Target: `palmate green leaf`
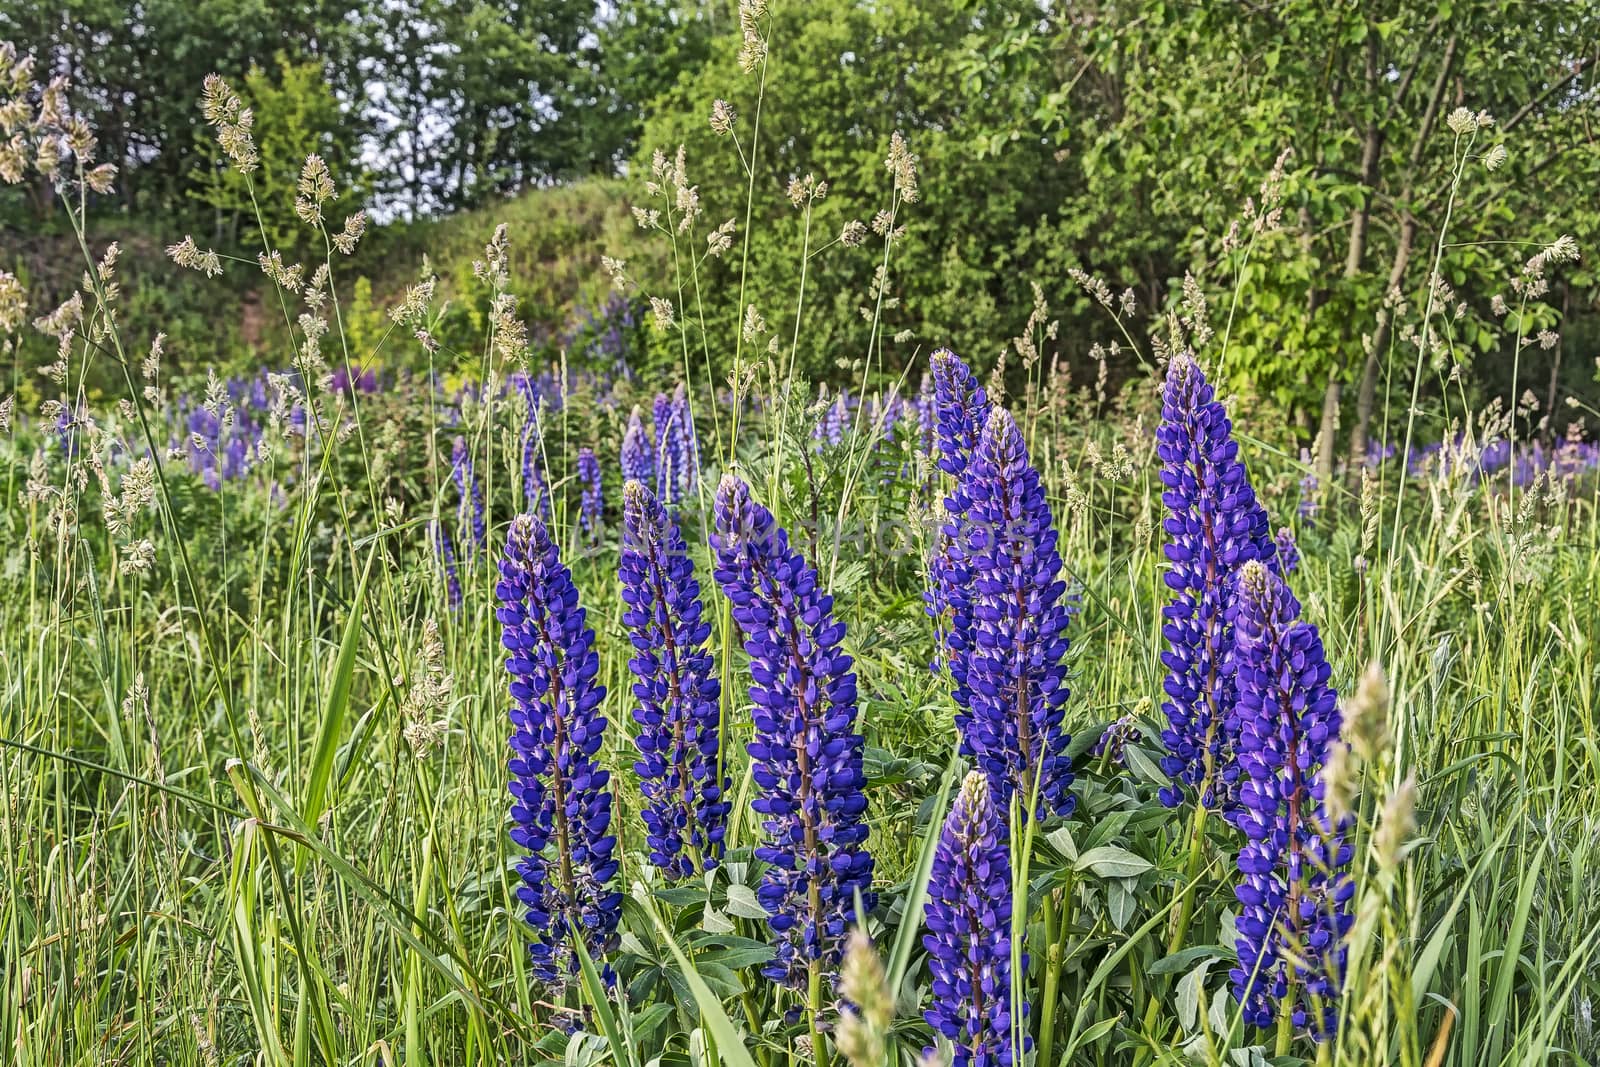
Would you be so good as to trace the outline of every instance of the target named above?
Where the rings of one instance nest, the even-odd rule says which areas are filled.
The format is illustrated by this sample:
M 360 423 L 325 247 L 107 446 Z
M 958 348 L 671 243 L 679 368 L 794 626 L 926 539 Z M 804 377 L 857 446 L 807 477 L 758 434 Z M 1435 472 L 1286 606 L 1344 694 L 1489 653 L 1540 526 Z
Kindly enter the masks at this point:
M 1199 959 L 1210 957 L 1222 959 L 1231 958 L 1233 953 L 1218 946 L 1208 945 L 1200 945 L 1185 948 L 1159 959 L 1149 967 L 1146 973 L 1153 975 L 1176 973 L 1183 971 Z
M 719 1000 L 685 954 L 655 909 L 644 887 L 636 883 L 633 893 L 648 915 L 662 944 L 666 946 L 677 963 L 679 971 L 689 987 L 704 1024 L 711 1032 L 715 1040 L 719 1056 L 726 1067 L 757 1067 L 745 1046 L 743 1032 L 732 1023 Z
M 735 917 L 754 920 L 765 920 L 768 912 L 760 905 L 755 889 L 735 882 L 727 887 L 727 912 Z
M 689 935 L 694 958 L 699 965 L 714 963 L 735 971 L 763 964 L 772 959 L 775 953 L 771 946 L 748 938 L 725 935 L 707 935 L 696 932 Z
M 1077 871 L 1092 873 L 1101 878 L 1133 878 L 1155 868 L 1152 863 L 1119 846 L 1102 845 L 1090 849 L 1079 856 L 1074 866 Z

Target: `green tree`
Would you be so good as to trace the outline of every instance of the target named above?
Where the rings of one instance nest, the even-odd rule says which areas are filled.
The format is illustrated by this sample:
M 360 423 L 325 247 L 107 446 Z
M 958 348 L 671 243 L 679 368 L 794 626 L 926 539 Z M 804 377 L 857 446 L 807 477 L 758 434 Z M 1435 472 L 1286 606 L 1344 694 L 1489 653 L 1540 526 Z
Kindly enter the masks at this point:
M 1159 309 L 1188 270 L 1204 278 L 1212 293 L 1227 300 L 1230 382 L 1270 396 L 1305 428 L 1322 428 L 1324 472 L 1332 468 L 1335 436 L 1344 430 L 1353 456 L 1365 450 L 1403 316 L 1383 310 L 1392 293 L 1425 293 L 1442 227 L 1450 217 L 1440 275 L 1452 292 L 1449 341 L 1458 360 L 1479 356 L 1476 379 L 1498 391 L 1512 388 L 1498 367 L 1533 322 L 1502 319 L 1492 308 L 1525 258 L 1564 231 L 1591 248 L 1600 226 L 1588 192 L 1600 172 L 1594 68 L 1600 46 L 1600 10 L 1593 3 L 1556 5 L 1477 0 L 1421 5 L 1393 0 L 1298 1 L 1268 6 L 1084 3 L 1042 28 L 1015 28 L 992 47 L 1009 58 L 1014 75 L 1004 82 L 1017 114 L 1047 129 L 1071 164 L 1061 214 L 1077 221 L 1071 238 L 1087 267 L 1148 296 L 1147 308 Z M 1282 227 L 1227 251 L 1229 227 L 1284 148 Z M 1463 143 L 1448 121 L 1458 107 L 1494 116 L 1494 125 L 1475 130 L 1473 158 L 1459 181 L 1454 169 Z M 1509 153 L 1493 174 L 1484 165 L 1503 140 Z

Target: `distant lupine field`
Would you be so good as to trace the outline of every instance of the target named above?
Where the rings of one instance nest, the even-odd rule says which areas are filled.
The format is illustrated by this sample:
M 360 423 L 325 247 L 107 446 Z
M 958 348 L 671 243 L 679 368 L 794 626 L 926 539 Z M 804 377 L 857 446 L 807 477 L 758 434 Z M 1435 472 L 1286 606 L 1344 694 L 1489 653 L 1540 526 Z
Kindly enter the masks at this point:
M 54 312 L 25 316 L 24 279 L 0 273 L 0 327 L 53 337 L 60 359 L 6 400 L 0 728 L 0 1059 L 12 1064 L 547 1064 L 665 1067 L 1390 1064 L 1425 1067 L 1594 1062 L 1600 923 L 1593 873 L 1600 832 L 1600 448 L 1580 430 L 1539 429 L 1494 407 L 1461 413 L 1419 391 L 1350 459 L 1299 444 L 1260 404 L 1234 395 L 1228 331 L 1187 283 L 1167 334 L 1115 396 L 1042 354 L 1056 335 L 1046 303 L 1004 356 L 931 347 L 901 368 L 874 358 L 885 289 L 863 311 L 864 353 L 824 384 L 793 373 L 802 319 L 699 290 L 708 261 L 738 254 L 739 226 L 706 223 L 681 154 L 642 176 L 637 222 L 672 248 L 667 276 L 642 280 L 608 259 L 621 294 L 576 317 L 556 359 L 539 356 L 509 289 L 506 228 L 489 234 L 476 270 L 483 344 L 459 352 L 438 339 L 445 304 L 424 272 L 370 352 L 344 334 L 338 272 L 368 223 L 336 212 L 337 178 L 313 156 L 290 195 L 319 252 L 310 262 L 220 253 L 175 234 L 168 255 L 197 287 L 224 271 L 261 271 L 296 340 L 273 369 L 170 373 L 162 338 L 124 334 L 116 250 L 86 233 L 82 196 L 114 186 L 60 79 L 41 88 L 8 50 L 1 175 L 46 174 L 85 253 L 82 287 Z M 899 211 L 918 198 L 916 157 L 898 135 L 886 148 L 886 213 L 845 227 L 839 243 L 880 242 L 888 273 Z M 213 78 L 198 113 L 239 176 L 258 174 L 251 110 Z M 1565 238 L 1532 251 L 1513 292 L 1536 301 L 1578 250 Z M 679 369 L 645 374 L 632 327 L 647 318 Z M 1426 315 L 1392 373 L 1425 377 L 1436 320 Z M 1084 276 L 1114 329 L 1129 300 Z M 1464 161 L 1482 116 L 1449 116 Z M 1276 224 L 1270 179 L 1245 228 Z M 814 178 L 795 180 L 797 209 L 826 195 Z M 712 128 L 738 137 L 738 118 L 719 100 Z

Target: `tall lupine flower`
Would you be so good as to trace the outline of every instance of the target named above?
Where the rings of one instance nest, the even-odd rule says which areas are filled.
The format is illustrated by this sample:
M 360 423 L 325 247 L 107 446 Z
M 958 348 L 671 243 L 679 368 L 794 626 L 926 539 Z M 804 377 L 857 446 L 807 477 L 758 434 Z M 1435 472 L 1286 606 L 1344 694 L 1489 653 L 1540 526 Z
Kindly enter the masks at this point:
M 544 473 L 542 450 L 543 441 L 540 420 L 541 401 L 536 387 L 530 378 L 523 374 L 518 380 L 519 387 L 523 393 L 527 404 L 527 413 L 520 436 L 523 498 L 525 508 L 537 510 L 544 521 L 549 522 L 552 514 L 550 496 Z
M 1281 570 L 1285 576 L 1292 574 L 1297 570 L 1300 559 L 1300 555 L 1295 537 L 1292 530 L 1287 527 L 1281 527 L 1274 538 L 1274 542 Z
M 609 774 L 596 762 L 606 724 L 598 709 L 606 691 L 596 680 L 599 662 L 575 586 L 544 523 L 532 512 L 518 516 L 511 524 L 496 590 L 510 682 L 512 839 L 529 852 L 517 865 L 523 884 L 517 892 L 537 939 L 529 948 L 533 974 L 546 983 L 558 983 L 579 970 L 573 939 L 581 937 L 588 953 L 598 960 L 611 948 L 621 908 L 621 894 L 610 887 L 618 865 L 613 856 L 616 839 L 608 834 L 611 812 Z
M 1202 806 L 1227 810 L 1238 770 L 1232 758 L 1232 730 L 1227 721 L 1234 707 L 1234 685 L 1226 664 L 1234 643 L 1230 613 L 1236 569 L 1253 559 L 1278 564 L 1267 516 L 1251 489 L 1225 410 L 1194 359 L 1180 354 L 1171 360 L 1163 389 L 1162 420 L 1156 434 L 1168 538 L 1164 550 L 1170 566 L 1163 579 L 1174 597 L 1163 610 L 1163 634 L 1169 646 L 1162 657 L 1167 670 L 1163 708 L 1170 727 L 1161 734 L 1168 753 L 1160 763 L 1174 783 L 1160 792 L 1163 802 L 1172 807 L 1182 802 L 1186 786 L 1197 789 Z
M 642 483 L 630 480 L 624 487 L 624 531 L 620 569 L 625 624 L 635 653 L 628 663 L 637 680 L 633 687 L 640 759 L 635 765 L 647 803 L 643 813 L 652 863 L 674 880 L 717 864 L 726 828 L 728 781 L 718 781 L 720 685 L 713 656 L 707 648 L 711 625 L 705 618 L 691 559 L 676 522 Z
M 963 553 L 969 500 L 962 481 L 991 409 L 985 391 L 965 363 L 948 349 L 941 349 L 932 356 L 933 408 L 938 467 L 955 480 L 943 502 L 944 514 L 929 568 L 928 587 L 924 594 L 928 614 L 934 618 L 944 662 L 963 657 L 970 646 L 969 631 L 971 626 L 969 572 Z M 959 679 L 956 697 L 960 710 L 971 703 Z M 966 736 L 964 713 L 958 710 L 958 724 Z
M 841 390 L 825 413 L 819 427 L 822 437 L 826 444 L 833 446 L 841 445 L 849 419 L 849 401 L 847 393 Z
M 673 441 L 675 434 L 675 415 L 670 397 L 664 393 L 656 393 L 652 406 L 652 416 L 654 435 L 655 495 L 669 506 L 676 503 L 677 480 L 675 466 L 678 454 Z
M 458 531 L 470 531 L 469 547 L 474 551 L 486 544 L 486 533 L 483 501 L 481 488 L 476 478 L 474 466 L 465 437 L 457 435 L 453 444 L 451 475 L 458 491 L 457 525 Z
M 933 1029 L 953 1043 L 953 1067 L 1009 1067 L 1014 1063 L 1011 954 L 1012 884 L 1006 815 L 993 799 L 988 779 L 980 770 L 968 773 L 937 842 L 928 884 L 923 943 L 929 955 L 933 1001 L 923 1015 Z M 1029 1008 L 1024 1001 L 1020 1014 L 1025 1019 Z M 1025 1039 L 1023 1051 L 1031 1047 L 1031 1039 Z M 1027 969 L 1027 956 L 1022 956 L 1022 969 Z
M 680 382 L 673 393 L 672 410 L 676 432 L 673 441 L 675 456 L 674 465 L 678 478 L 678 498 L 683 499 L 693 491 L 698 481 L 700 464 L 699 448 L 687 388 Z
M 924 454 L 932 456 L 937 438 L 937 395 L 932 374 L 925 372 L 921 380 L 915 406 L 919 431 L 919 447 Z
M 444 524 L 435 518 L 429 524 L 435 553 L 441 565 L 445 579 L 448 607 L 453 611 L 460 607 L 462 592 L 454 549 Z
M 1030 462 L 1022 436 L 1009 412 L 996 406 L 990 412 L 962 482 L 969 500 L 967 527 L 959 547 L 970 581 L 970 626 L 952 643 L 963 650 L 950 663 L 959 690 L 969 701 L 964 743 L 989 778 L 998 804 L 1007 805 L 1015 792 L 1027 806 L 1037 794 L 1039 810 L 1064 815 L 1072 810 L 1069 736 L 1062 728 L 1069 612 L 1056 531 L 1039 475 Z
M 591 542 L 598 540 L 603 517 L 603 491 L 600 465 L 592 449 L 587 446 L 580 448 L 577 459 L 577 475 L 580 487 L 579 522 L 584 533 Z
M 640 410 L 636 406 L 630 413 L 621 448 L 621 465 L 624 481 L 636 480 L 646 484 L 654 484 L 654 458 L 650 442 L 645 430 Z
M 1300 462 L 1308 469 L 1299 482 L 1300 498 L 1297 510 L 1300 518 L 1309 524 L 1313 523 L 1320 508 L 1319 481 L 1310 451 L 1302 447 L 1300 451 Z
M 1230 974 L 1246 1020 L 1264 1028 L 1274 1021 L 1276 1004 L 1287 1001 L 1293 1024 L 1321 1040 L 1334 1030 L 1345 962 L 1345 937 L 1352 920 L 1348 905 L 1354 886 L 1346 871 L 1352 852 L 1325 809 L 1322 771 L 1341 732 L 1341 716 L 1317 627 L 1299 620 L 1300 605 L 1279 577 L 1258 561 L 1250 561 L 1239 570 L 1235 626 L 1239 732 L 1238 761 L 1247 778 L 1239 788 L 1239 810 L 1235 820 L 1247 839 L 1237 859 L 1242 879 L 1235 892 L 1242 908 L 1237 923 L 1238 965 Z
M 751 662 L 754 735 L 748 746 L 759 794 L 751 806 L 762 818 L 765 839 L 754 854 L 768 865 L 758 895 L 777 940 L 775 958 L 762 969 L 769 978 L 799 988 L 814 967 L 831 968 L 838 959 L 848 927 L 861 921 L 853 902 L 857 891 L 870 909 L 873 860 L 864 847 L 867 832 L 861 735 L 855 731 L 857 690 L 851 657 L 839 649 L 846 628 L 833 617 L 832 597 L 819 589 L 817 571 L 789 546 L 788 535 L 750 494 L 748 485 L 731 474 L 722 479 L 715 500 L 715 577 L 730 600 Z
M 664 394 L 657 394 L 653 406 L 655 433 L 656 494 L 665 505 L 672 506 L 682 501 L 692 489 L 698 466 L 698 453 L 686 387 L 680 382 L 671 398 Z

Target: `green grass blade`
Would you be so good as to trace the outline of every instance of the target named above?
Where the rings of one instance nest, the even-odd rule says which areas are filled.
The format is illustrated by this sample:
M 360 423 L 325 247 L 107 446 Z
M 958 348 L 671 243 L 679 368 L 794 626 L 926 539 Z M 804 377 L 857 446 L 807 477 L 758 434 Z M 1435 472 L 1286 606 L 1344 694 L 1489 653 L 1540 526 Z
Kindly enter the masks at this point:
M 370 552 L 351 604 L 328 696 L 321 719 L 310 771 L 301 808 L 301 816 L 308 825 L 315 825 L 326 809 L 335 756 L 348 712 L 355 665 L 360 645 L 365 594 L 374 556 Z

